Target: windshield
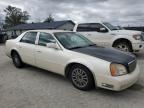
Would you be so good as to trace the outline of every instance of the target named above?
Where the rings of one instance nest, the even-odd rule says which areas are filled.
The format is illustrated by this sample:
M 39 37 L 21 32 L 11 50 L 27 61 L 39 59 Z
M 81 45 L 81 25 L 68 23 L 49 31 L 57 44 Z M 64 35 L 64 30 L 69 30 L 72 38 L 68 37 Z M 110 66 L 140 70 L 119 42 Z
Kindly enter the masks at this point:
M 54 34 L 58 40 L 65 48 L 69 49 L 73 49 L 85 47 L 95 45 L 94 43 L 93 43 L 89 40 L 83 36 L 77 33 L 73 32 L 56 32 L 58 33 L 54 33 Z
M 118 30 L 117 27 L 114 26 L 109 23 L 105 22 L 103 24 L 109 28 L 111 30 Z
M 118 30 L 124 30 L 124 28 L 120 26 L 116 26 Z

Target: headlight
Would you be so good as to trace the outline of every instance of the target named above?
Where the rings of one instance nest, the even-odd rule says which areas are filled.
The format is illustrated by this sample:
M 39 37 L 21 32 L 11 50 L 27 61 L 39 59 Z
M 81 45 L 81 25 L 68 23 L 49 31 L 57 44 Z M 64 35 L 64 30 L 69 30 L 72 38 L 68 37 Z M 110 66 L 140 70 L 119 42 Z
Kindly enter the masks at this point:
M 139 34 L 134 34 L 133 37 L 135 40 L 141 40 L 141 35 Z
M 111 63 L 113 64 L 110 65 L 111 75 L 114 76 L 119 76 L 127 74 L 127 70 L 126 67 L 120 64 Z

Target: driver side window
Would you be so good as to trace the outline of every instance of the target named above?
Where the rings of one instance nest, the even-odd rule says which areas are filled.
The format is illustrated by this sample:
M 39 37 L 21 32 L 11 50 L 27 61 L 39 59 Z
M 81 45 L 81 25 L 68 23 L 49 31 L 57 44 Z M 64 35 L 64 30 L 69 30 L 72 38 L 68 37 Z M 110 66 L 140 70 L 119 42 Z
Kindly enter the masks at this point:
M 104 32 L 101 30 L 102 28 L 105 29 L 105 33 L 107 30 L 108 29 L 99 23 L 91 23 L 89 26 L 89 27 L 91 31 Z
M 77 31 L 80 32 L 108 32 L 107 28 L 102 25 L 99 23 L 87 23 L 85 24 L 79 24 L 77 28 Z M 103 29 L 105 30 L 100 30 Z
M 39 35 L 39 40 L 38 45 L 42 46 L 46 46 L 46 44 L 51 42 L 55 40 L 51 34 L 47 33 L 45 33 L 41 32 Z

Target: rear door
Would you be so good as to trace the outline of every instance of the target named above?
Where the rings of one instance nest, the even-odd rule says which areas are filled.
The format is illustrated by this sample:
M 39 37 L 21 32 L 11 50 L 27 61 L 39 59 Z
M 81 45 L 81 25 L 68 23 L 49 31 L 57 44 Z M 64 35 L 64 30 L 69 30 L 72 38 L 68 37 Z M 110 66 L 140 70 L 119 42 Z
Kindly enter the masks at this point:
M 21 57 L 23 61 L 23 62 L 27 63 L 31 65 L 35 65 L 35 46 L 37 45 L 35 45 L 37 34 L 37 32 L 27 32 L 20 41 L 19 44 L 19 52 Z

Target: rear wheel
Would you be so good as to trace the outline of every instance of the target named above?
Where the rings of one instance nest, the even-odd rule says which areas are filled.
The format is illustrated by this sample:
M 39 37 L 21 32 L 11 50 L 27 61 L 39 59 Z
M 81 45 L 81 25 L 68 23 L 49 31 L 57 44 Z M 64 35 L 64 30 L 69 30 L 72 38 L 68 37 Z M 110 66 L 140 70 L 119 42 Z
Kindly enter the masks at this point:
M 74 86 L 75 87 L 81 90 L 86 90 L 84 91 L 92 89 L 94 86 L 94 79 L 92 74 L 89 70 L 89 68 L 88 70 L 85 66 L 81 65 L 76 65 L 72 66 L 72 67 L 70 71 L 70 77 L 71 81 Z
M 12 54 L 12 58 L 14 65 L 18 68 L 22 68 L 24 64 L 23 63 L 18 53 L 17 52 L 13 52 Z
M 128 42 L 124 41 L 125 42 L 118 42 L 114 44 L 114 46 L 115 48 L 125 52 L 132 52 L 132 47 Z

